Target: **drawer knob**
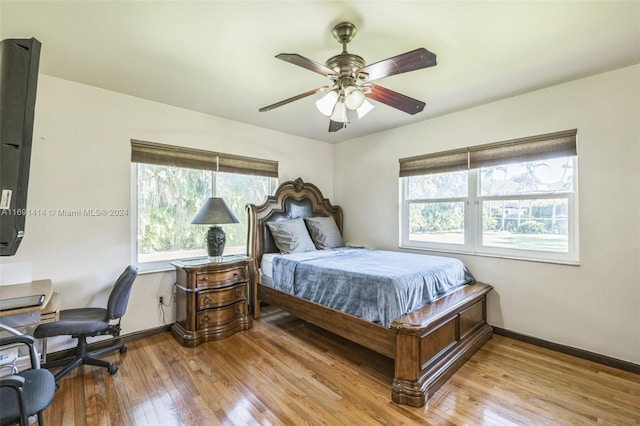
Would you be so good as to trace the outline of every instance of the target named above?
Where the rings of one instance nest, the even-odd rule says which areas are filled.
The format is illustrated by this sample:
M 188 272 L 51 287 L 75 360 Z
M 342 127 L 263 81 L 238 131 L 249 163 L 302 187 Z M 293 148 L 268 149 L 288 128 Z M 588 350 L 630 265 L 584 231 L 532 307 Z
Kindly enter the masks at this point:
M 206 295 L 204 299 L 203 298 L 203 302 L 206 306 L 207 305 L 211 303 L 211 299 L 210 295 Z
M 237 289 L 236 287 L 235 293 L 236 297 L 240 297 L 242 294 L 242 288 L 238 287 Z
M 234 277 L 238 277 L 239 276 L 238 272 L 234 272 L 233 275 Z
M 204 276 L 203 279 L 203 281 L 208 281 L 208 276 Z
M 236 315 L 239 315 L 240 313 L 240 308 L 239 306 L 235 306 L 234 311 Z
M 205 314 L 203 318 L 203 322 L 206 324 L 208 324 L 210 322 L 210 318 L 209 318 L 208 314 Z

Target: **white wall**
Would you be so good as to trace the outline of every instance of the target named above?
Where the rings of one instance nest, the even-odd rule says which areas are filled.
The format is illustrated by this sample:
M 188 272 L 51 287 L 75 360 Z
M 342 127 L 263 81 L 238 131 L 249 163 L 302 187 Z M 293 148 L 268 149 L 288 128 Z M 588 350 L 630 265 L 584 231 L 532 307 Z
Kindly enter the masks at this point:
M 15 256 L 0 258 L 0 264 L 25 262 L 32 265 L 32 279 L 50 278 L 62 298 L 62 308 L 104 306 L 113 281 L 131 261 L 131 217 L 67 217 L 57 214 L 58 209 L 130 209 L 131 191 L 130 139 L 137 139 L 256 157 L 279 161 L 279 182 L 301 177 L 320 186 L 328 197 L 332 197 L 333 177 L 333 146 L 327 144 L 189 111 L 44 75 L 39 75 L 27 208 L 57 211 L 55 215 L 27 217 L 25 237 Z M 158 295 L 170 296 L 175 274 L 171 272 L 140 275 L 135 283 L 123 325 L 123 334 L 162 326 L 162 319 L 157 309 Z M 54 351 L 73 342 L 57 340 L 49 348 Z M 174 318 L 174 309 L 168 309 L 166 319 L 169 324 Z
M 579 175 L 580 267 L 473 256 L 459 256 L 470 268 L 478 280 L 495 286 L 489 298 L 489 322 L 496 326 L 539 338 L 640 364 L 640 67 L 636 65 L 440 117 L 372 136 L 342 143 L 335 147 L 334 201 L 345 209 L 345 237 L 348 242 L 397 250 L 399 205 L 398 158 L 568 129 L 577 128 Z

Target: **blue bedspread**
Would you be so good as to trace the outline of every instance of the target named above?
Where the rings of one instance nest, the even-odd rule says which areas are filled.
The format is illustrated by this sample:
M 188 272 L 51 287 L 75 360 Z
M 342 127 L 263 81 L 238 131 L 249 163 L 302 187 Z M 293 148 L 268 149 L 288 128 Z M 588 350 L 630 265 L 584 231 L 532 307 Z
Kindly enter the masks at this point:
M 474 282 L 474 278 L 461 261 L 451 258 L 395 252 L 356 247 L 344 247 L 339 249 L 323 250 L 277 256 L 273 262 L 273 286 L 277 289 L 362 318 L 389 327 L 393 320 L 403 315 L 427 304 L 457 287 Z

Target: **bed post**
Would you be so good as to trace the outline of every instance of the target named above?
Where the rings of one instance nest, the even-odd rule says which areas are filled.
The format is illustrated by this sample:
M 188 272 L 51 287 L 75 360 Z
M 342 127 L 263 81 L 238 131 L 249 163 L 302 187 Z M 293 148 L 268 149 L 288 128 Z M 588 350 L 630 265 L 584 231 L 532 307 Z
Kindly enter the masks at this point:
M 256 206 L 252 204 L 247 204 L 246 208 L 248 215 L 247 255 L 251 258 L 249 270 L 250 278 L 249 299 L 251 312 L 256 320 L 260 318 L 260 303 L 258 298 L 259 272 L 259 253 L 261 253 L 261 242 L 258 236 L 259 234 L 256 211 Z

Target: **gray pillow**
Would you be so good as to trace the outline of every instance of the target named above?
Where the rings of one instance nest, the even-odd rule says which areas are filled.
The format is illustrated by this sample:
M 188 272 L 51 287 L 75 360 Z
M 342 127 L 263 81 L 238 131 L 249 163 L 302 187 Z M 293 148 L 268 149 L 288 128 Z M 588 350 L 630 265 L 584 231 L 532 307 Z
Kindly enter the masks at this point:
M 312 239 L 317 249 L 327 249 L 346 246 L 333 217 L 309 217 L 304 219 Z
M 276 245 L 281 253 L 292 253 L 312 251 L 317 250 L 304 223 L 303 219 L 298 219 L 284 220 L 267 223 L 273 237 Z

